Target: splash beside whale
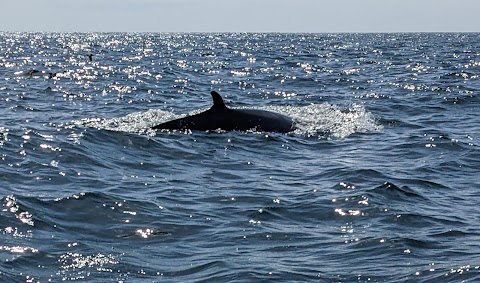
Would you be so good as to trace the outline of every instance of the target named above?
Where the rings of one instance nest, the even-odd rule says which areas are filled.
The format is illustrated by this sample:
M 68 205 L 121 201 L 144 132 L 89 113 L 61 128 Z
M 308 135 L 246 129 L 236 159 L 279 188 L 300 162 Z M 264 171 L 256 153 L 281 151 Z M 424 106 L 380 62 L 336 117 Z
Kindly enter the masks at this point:
M 212 91 L 211 95 L 213 99 L 213 104 L 211 108 L 201 113 L 166 122 L 152 127 L 154 129 L 183 130 L 187 129 L 192 130 L 204 131 L 213 130 L 236 131 L 244 131 L 251 130 L 269 132 L 287 133 L 295 129 L 293 120 L 291 118 L 281 114 L 265 110 L 249 109 L 235 109 L 227 107 L 219 93 Z

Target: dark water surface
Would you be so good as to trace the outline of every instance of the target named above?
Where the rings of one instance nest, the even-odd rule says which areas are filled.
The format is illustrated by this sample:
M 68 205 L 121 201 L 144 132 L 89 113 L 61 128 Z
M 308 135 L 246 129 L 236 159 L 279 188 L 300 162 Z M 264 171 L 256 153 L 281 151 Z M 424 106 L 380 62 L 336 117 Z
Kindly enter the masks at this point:
M 106 34 L 0 33 L 0 200 L 0 282 L 58 282 L 63 281 L 100 282 L 480 282 L 480 34 Z M 290 134 L 246 132 L 154 132 L 148 127 L 211 106 L 211 89 L 219 91 L 230 106 L 266 109 L 291 116 L 298 128 Z

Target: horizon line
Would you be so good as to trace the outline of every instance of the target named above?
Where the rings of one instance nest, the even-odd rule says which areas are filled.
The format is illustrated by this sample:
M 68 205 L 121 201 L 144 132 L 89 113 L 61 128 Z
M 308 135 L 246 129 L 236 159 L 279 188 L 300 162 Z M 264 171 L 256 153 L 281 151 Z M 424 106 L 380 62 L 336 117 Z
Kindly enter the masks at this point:
M 60 30 L 56 31 L 50 30 L 49 31 L 43 30 L 0 30 L 1 33 L 137 33 L 180 34 L 184 33 L 185 34 L 232 34 L 416 34 L 430 34 L 439 33 L 443 34 L 454 33 L 468 33 L 472 34 L 476 33 L 480 33 L 480 31 L 407 31 L 409 30 L 401 31 L 320 31 L 316 32 L 312 31 L 146 31 L 148 30 L 142 31 L 70 31 L 66 30 L 64 31 Z

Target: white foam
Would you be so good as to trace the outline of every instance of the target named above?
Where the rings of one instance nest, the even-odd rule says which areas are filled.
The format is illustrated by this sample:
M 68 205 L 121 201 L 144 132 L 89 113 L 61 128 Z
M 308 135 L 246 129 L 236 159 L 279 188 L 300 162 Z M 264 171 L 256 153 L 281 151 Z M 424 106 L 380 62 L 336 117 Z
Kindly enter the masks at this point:
M 310 137 L 343 139 L 354 133 L 360 133 L 383 130 L 383 128 L 375 119 L 371 113 L 366 111 L 364 107 L 360 105 L 352 105 L 349 109 L 343 110 L 332 104 L 325 103 L 321 104 L 313 104 L 306 106 L 269 106 L 256 109 L 267 110 L 283 114 L 290 117 L 294 120 L 296 128 L 294 134 Z M 115 131 L 122 131 L 124 132 L 146 134 L 154 136 L 157 131 L 150 129 L 155 125 L 185 116 L 165 111 L 151 109 L 145 112 L 135 112 L 122 117 L 108 119 L 98 118 L 89 118 L 73 121 L 72 124 L 78 126 L 84 126 Z M 206 109 L 193 111 L 190 115 L 197 114 Z
M 160 110 L 151 109 L 145 112 L 135 112 L 122 117 L 110 118 L 111 119 L 101 118 L 88 118 L 72 121 L 72 124 L 76 126 L 82 126 L 91 127 L 113 131 L 117 131 L 142 134 L 145 133 L 152 136 L 155 135 L 155 131 L 150 128 L 164 122 L 182 117 L 183 115 L 175 115 L 174 113 Z
M 345 138 L 354 133 L 362 133 L 382 130 L 383 128 L 376 120 L 373 115 L 365 109 L 362 105 L 354 104 L 349 109 L 343 110 L 336 106 L 328 103 L 321 104 L 312 104 L 307 106 L 297 107 L 288 106 L 284 107 L 277 106 L 275 107 L 266 107 L 265 110 L 274 111 L 290 117 L 294 120 L 296 128 L 295 134 L 304 135 L 309 137 L 330 138 L 335 138 L 340 139 Z

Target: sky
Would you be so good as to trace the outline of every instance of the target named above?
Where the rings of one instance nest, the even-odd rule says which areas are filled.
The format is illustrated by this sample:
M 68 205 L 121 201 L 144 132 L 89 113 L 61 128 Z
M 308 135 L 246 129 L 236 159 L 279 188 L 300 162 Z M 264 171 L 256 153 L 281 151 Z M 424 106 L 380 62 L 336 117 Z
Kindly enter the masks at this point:
M 480 0 L 1 0 L 0 9 L 0 31 L 92 32 L 288 32 L 311 33 L 364 32 L 480 32 Z

